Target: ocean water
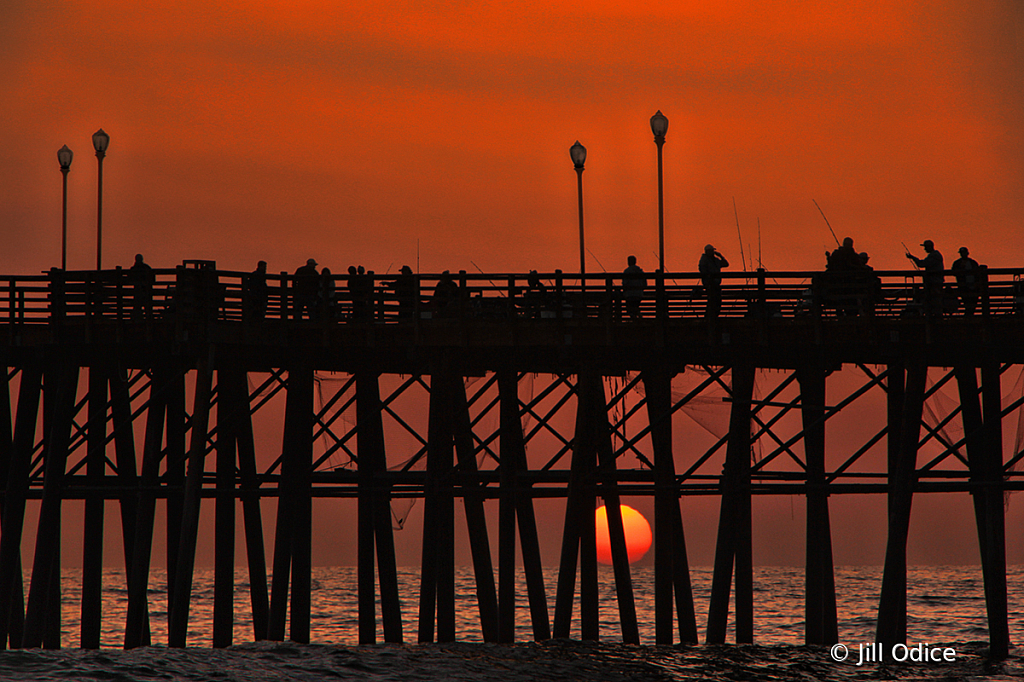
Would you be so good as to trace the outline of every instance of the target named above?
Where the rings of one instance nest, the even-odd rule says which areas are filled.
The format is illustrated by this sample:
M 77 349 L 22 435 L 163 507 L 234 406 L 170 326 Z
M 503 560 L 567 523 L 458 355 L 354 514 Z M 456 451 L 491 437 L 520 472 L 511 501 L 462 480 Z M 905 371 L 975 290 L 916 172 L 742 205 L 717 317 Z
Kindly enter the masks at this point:
M 622 645 L 612 570 L 603 566 L 600 575 L 601 643 L 558 640 L 533 644 L 524 576 L 517 586 L 517 645 L 482 644 L 471 568 L 460 569 L 456 577 L 458 644 L 415 645 L 419 570 L 402 568 L 399 575 L 406 645 L 357 646 L 356 573 L 353 567 L 315 567 L 313 576 L 311 644 L 253 642 L 246 577 L 241 568 L 236 581 L 234 647 L 211 650 L 213 571 L 196 570 L 187 649 L 167 649 L 166 578 L 155 570 L 150 581 L 150 619 L 154 646 L 122 652 L 127 596 L 122 572 L 105 573 L 102 650 L 79 651 L 80 572 L 63 573 L 63 651 L 0 651 L 0 680 L 329 680 L 333 679 L 624 680 L 1013 679 L 1024 678 L 1024 665 L 1016 653 L 1003 663 L 986 660 L 987 627 L 980 567 L 962 567 L 911 567 L 908 576 L 908 643 L 954 649 L 956 660 L 939 662 L 869 663 L 857 666 L 859 644 L 873 642 L 882 567 L 839 567 L 836 572 L 840 640 L 850 648 L 850 658 L 835 662 L 828 647 L 803 647 L 803 572 L 801 568 L 763 567 L 755 569 L 755 645 L 653 647 L 653 568 L 633 568 L 633 581 L 642 646 Z M 1009 568 L 1011 642 L 1024 642 L 1024 620 L 1019 598 L 1024 594 L 1024 567 Z M 712 574 L 710 568 L 693 568 L 691 573 L 700 634 L 703 642 Z M 549 613 L 553 613 L 556 571 L 546 571 Z M 572 639 L 580 637 L 578 619 L 573 622 Z

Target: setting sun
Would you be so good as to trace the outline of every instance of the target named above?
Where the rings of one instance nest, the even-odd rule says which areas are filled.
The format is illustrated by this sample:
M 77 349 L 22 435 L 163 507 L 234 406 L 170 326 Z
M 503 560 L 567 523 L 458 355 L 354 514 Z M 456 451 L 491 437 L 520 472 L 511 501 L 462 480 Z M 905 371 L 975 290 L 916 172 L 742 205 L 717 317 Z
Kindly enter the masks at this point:
M 643 557 L 650 547 L 652 542 L 652 534 L 650 526 L 647 520 L 641 513 L 626 505 L 620 505 L 623 519 L 623 526 L 627 549 L 628 560 L 631 564 Z M 597 560 L 605 564 L 612 564 L 612 556 L 607 517 L 606 507 L 602 506 L 595 511 Z

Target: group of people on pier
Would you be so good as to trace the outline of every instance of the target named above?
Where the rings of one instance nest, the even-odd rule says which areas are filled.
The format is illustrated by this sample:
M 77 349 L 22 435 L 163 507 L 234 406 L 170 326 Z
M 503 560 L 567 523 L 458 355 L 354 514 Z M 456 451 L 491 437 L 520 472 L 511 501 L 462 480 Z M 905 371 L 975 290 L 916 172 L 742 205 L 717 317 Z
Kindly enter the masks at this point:
M 310 258 L 273 292 L 280 301 L 280 316 L 294 319 L 363 321 L 378 319 L 385 306 L 401 319 L 411 319 L 418 309 L 426 317 L 456 316 L 468 306 L 482 306 L 485 301 L 474 299 L 448 270 L 440 274 L 429 297 L 421 298 L 418 280 L 409 266 L 404 264 L 397 274 L 383 280 L 362 266 L 349 266 L 345 276 L 336 277 L 327 266 L 318 271 L 317 260 Z M 881 295 L 881 283 L 869 263 L 869 254 L 856 251 L 852 238 L 848 237 L 833 252 L 826 251 L 826 268 L 820 276 L 821 299 L 840 314 L 870 314 Z M 955 279 L 959 307 L 946 296 L 943 258 L 931 239 L 921 242 L 925 255 L 919 258 L 908 251 L 905 256 L 923 271 L 923 286 L 914 302 L 921 312 L 936 316 L 959 308 L 966 317 L 976 314 L 982 284 L 981 267 L 964 246 L 950 269 Z M 693 298 L 705 298 L 704 318 L 714 319 L 721 315 L 723 270 L 729 267 L 728 259 L 711 244 L 706 245 L 697 263 L 701 286 L 693 290 Z M 643 301 L 650 299 L 647 275 L 630 254 L 618 288 L 622 319 L 637 321 L 643 317 Z M 535 269 L 526 276 L 526 286 L 510 290 L 509 298 L 514 300 L 515 308 L 528 317 L 555 316 L 558 303 Z M 272 293 L 268 280 L 267 262 L 260 260 L 255 270 L 243 278 L 243 305 L 245 318 L 256 320 L 266 318 Z M 154 272 L 140 253 L 126 273 L 133 292 L 132 318 L 153 318 Z

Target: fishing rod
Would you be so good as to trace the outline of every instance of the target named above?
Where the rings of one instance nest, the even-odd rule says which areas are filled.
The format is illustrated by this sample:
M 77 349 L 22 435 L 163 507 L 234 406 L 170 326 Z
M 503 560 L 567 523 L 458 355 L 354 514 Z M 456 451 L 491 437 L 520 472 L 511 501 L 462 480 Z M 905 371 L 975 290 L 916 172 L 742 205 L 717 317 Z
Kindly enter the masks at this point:
M 607 273 L 607 271 L 601 262 L 592 251 L 588 248 L 586 248 L 587 253 L 589 253 L 594 259 L 602 269 L 603 273 Z
M 497 290 L 500 296 L 504 298 L 505 294 L 503 293 L 501 288 L 496 285 L 488 276 L 487 281 Z M 486 277 L 486 273 L 473 261 L 470 261 L 479 272 Z
M 901 244 L 905 250 L 906 254 L 911 257 L 911 262 L 914 264 L 915 270 L 919 270 L 920 268 L 908 248 L 905 243 L 901 240 Z
M 744 272 L 747 272 L 747 267 L 743 248 L 743 244 L 738 217 L 738 212 L 735 197 L 733 197 L 734 210 L 739 244 L 741 253 L 741 260 Z
M 817 200 L 812 199 L 812 201 L 818 209 L 826 223 L 832 235 L 836 242 L 837 247 L 841 245 L 836 235 L 823 211 L 816 201 Z

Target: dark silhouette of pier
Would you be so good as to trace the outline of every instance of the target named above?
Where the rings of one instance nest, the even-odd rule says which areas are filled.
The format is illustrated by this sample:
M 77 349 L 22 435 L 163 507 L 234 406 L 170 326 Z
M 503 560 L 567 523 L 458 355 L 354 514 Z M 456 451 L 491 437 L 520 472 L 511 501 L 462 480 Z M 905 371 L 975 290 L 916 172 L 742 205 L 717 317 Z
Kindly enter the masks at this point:
M 438 275 L 371 276 L 355 291 L 339 276 L 332 296 L 294 308 L 295 276 L 217 271 L 211 262 L 157 270 L 143 288 L 126 269 L 0 277 L 0 348 L 6 369 L 0 389 L 0 486 L 3 496 L 0 548 L 0 645 L 15 647 L 60 646 L 60 551 L 62 534 L 84 533 L 81 647 L 99 647 L 103 519 L 108 500 L 120 510 L 128 599 L 124 646 L 150 643 L 148 596 L 156 505 L 167 507 L 169 646 L 186 645 L 201 498 L 214 497 L 215 571 L 213 645 L 232 644 L 235 514 L 242 511 L 255 639 L 310 641 L 312 498 L 325 496 L 357 498 L 359 640 L 374 642 L 379 613 L 385 641 L 455 639 L 454 539 L 456 499 L 464 504 L 484 640 L 509 643 L 514 635 L 516 552 L 521 552 L 534 637 L 567 637 L 578 600 L 582 638 L 598 638 L 597 581 L 593 513 L 597 497 L 606 501 L 623 641 L 640 641 L 618 498 L 653 496 L 656 643 L 697 642 L 680 496 L 717 494 L 722 500 L 706 641 L 724 642 L 733 589 L 737 643 L 754 639 L 751 522 L 752 495 L 806 495 L 806 642 L 832 644 L 838 637 L 829 507 L 830 495 L 874 492 L 888 496 L 888 531 L 876 637 L 882 643 L 906 641 L 906 550 L 913 496 L 929 492 L 969 493 L 974 501 L 993 657 L 1009 651 L 1003 494 L 1024 487 L 1016 469 L 1024 453 L 1003 453 L 1002 421 L 1022 406 L 1001 402 L 1001 375 L 1024 360 L 1024 270 L 982 269 L 975 314 L 960 309 L 952 286 L 938 302 L 916 272 L 875 272 L 873 278 L 828 278 L 823 272 L 723 273 L 719 315 L 705 319 L 706 301 L 698 273 L 649 273 L 636 320 L 625 309 L 622 276 L 551 273 L 458 275 L 442 306 L 433 295 Z M 390 502 L 404 496 L 424 500 L 423 545 L 417 633 L 402 632 Z M 711 388 L 727 394 L 728 433 L 703 454 L 676 455 L 671 416 Z M 885 391 L 885 409 L 859 449 L 826 458 L 827 422 L 870 391 Z M 566 498 L 557 590 L 545 593 L 534 503 L 536 497 Z M 282 451 L 269 467 L 258 468 L 252 416 L 280 390 L 286 392 Z M 940 385 L 954 386 L 960 403 L 945 421 L 960 419 L 965 436 L 956 443 L 921 419 L 925 401 Z M 38 530 L 26 594 L 20 549 L 28 498 L 40 499 Z M 863 373 L 862 385 L 842 400 L 826 403 L 826 378 L 845 365 Z M 394 401 L 408 390 L 430 394 L 426 425 L 402 417 Z M 273 555 L 265 554 L 260 499 L 278 498 Z M 419 444 L 397 457 L 385 440 L 384 418 L 394 421 Z M 61 504 L 68 499 L 85 500 L 82 527 L 61 527 Z M 313 395 L 317 374 L 339 372 L 338 389 L 318 407 Z M 483 506 L 497 499 L 497 572 Z M 760 398 L 753 389 L 758 369 L 777 369 L 778 383 Z M 673 377 L 697 367 L 701 378 L 684 396 L 673 391 Z M 865 453 L 883 441 L 888 452 L 883 470 L 864 469 Z M 525 448 L 544 437 L 545 466 L 529 468 Z M 526 374 L 544 376 L 533 396 L 521 396 L 520 381 Z M 918 460 L 922 444 L 938 441 L 943 452 L 926 463 Z M 572 414 L 573 433 L 560 433 L 557 415 Z M 617 467 L 623 454 L 641 461 L 640 470 Z M 783 418 L 791 412 L 800 427 L 787 434 Z M 606 392 L 606 377 L 623 378 L 618 391 Z M 483 414 L 497 414 L 497 429 L 485 429 Z M 330 443 L 324 455 L 313 457 L 317 438 Z M 335 452 L 356 466 L 331 466 Z M 269 376 L 262 385 L 250 387 L 255 374 Z M 929 388 L 928 369 L 943 369 Z M 338 420 L 354 410 L 354 426 Z M 626 409 L 626 394 L 643 396 Z

